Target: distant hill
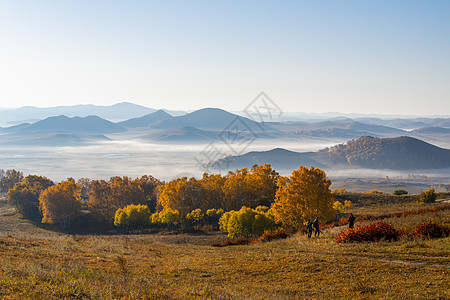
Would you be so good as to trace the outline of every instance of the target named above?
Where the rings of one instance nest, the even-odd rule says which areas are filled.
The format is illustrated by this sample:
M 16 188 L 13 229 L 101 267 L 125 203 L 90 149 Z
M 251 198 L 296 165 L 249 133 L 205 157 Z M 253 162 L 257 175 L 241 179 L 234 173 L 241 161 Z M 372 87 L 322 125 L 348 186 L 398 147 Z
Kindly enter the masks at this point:
M 204 108 L 182 116 L 178 116 L 157 122 L 151 125 L 152 128 L 159 129 L 170 129 L 181 128 L 185 126 L 189 126 L 201 129 L 212 130 L 222 130 L 233 127 L 233 124 L 237 124 L 243 128 L 247 128 L 253 131 L 264 131 L 259 124 L 250 119 L 233 114 L 221 109 L 215 108 Z M 265 128 L 265 130 L 274 130 L 271 128 Z
M 155 109 L 127 102 L 123 102 L 108 106 L 100 106 L 88 104 L 86 105 L 62 106 L 43 108 L 28 106 L 15 109 L 0 110 L 0 126 L 8 126 L 26 122 L 32 123 L 52 116 L 64 115 L 70 117 L 85 117 L 91 115 L 95 115 L 113 122 L 117 122 L 139 117 L 155 112 Z M 173 115 L 177 115 L 184 114 L 184 112 L 176 111 L 167 111 Z
M 22 132 L 64 132 L 90 134 L 107 134 L 127 131 L 124 127 L 101 118 L 97 116 L 77 117 L 70 118 L 62 115 L 60 116 L 50 117 L 32 124 L 23 124 L 4 129 L 2 131 L 11 132 L 18 134 Z
M 398 118 L 392 119 L 370 118 L 357 118 L 356 120 L 366 124 L 383 125 L 392 127 L 400 129 L 412 130 L 421 128 L 426 127 L 450 127 L 450 118 L 432 118 L 423 117 L 419 118 Z
M 170 119 L 174 117 L 172 116 L 163 110 L 159 110 L 157 111 L 138 118 L 133 118 L 129 120 L 120 122 L 116 124 L 129 128 L 133 128 L 144 127 L 151 125 L 153 123 L 167 119 Z
M 109 140 L 108 138 L 102 135 L 93 135 L 76 133 L 60 132 L 24 132 L 20 134 L 13 133 L 5 134 L 0 135 L 0 145 L 10 145 L 33 146 L 77 146 Z
M 364 124 L 366 123 L 357 122 L 350 119 L 342 119 L 338 120 L 331 120 L 309 123 L 299 122 L 277 123 L 270 123 L 271 126 L 283 132 L 290 132 L 290 134 L 296 137 L 330 138 L 343 138 L 347 139 L 352 138 L 358 138 L 365 135 L 369 135 L 381 137 L 389 137 L 407 134 L 404 130 L 403 130 L 382 125 Z
M 417 129 L 411 131 L 411 133 L 426 134 L 450 134 L 450 128 L 434 127 L 426 127 Z
M 441 148 L 435 146 L 415 138 L 405 136 L 394 138 L 385 138 L 381 139 L 375 137 L 365 136 L 356 140 L 347 142 L 347 144 L 337 145 L 329 149 L 329 155 L 332 159 L 334 163 L 345 163 L 351 166 L 359 166 L 368 168 L 385 169 L 434 169 L 450 167 L 450 150 Z
M 311 165 L 326 169 L 356 167 L 379 169 L 410 170 L 433 169 L 447 168 L 450 167 L 450 150 L 441 148 L 435 146 L 415 138 L 405 136 L 393 138 L 380 138 L 365 136 L 358 139 L 326 149 L 315 152 L 300 153 L 278 148 L 269 151 L 255 152 L 250 152 L 243 155 L 227 157 L 210 164 L 210 166 L 229 166 L 228 169 L 232 169 L 248 167 L 254 164 L 261 164 L 270 163 L 276 169 L 296 169 L 300 165 L 310 166 Z
M 197 128 L 190 126 L 183 126 L 185 127 L 153 132 L 148 134 L 140 137 L 141 139 L 153 141 L 164 142 L 184 143 L 201 142 L 209 142 L 218 139 L 218 133 L 216 132 L 201 130 Z
M 210 164 L 209 167 L 214 169 L 214 166 L 221 166 L 221 168 L 230 170 L 243 168 L 244 167 L 250 168 L 255 164 L 262 165 L 268 163 L 270 163 L 272 167 L 277 170 L 292 170 L 299 167 L 300 165 L 307 166 L 313 166 L 323 168 L 326 166 L 316 160 L 315 159 L 316 153 L 312 152 L 301 153 L 287 150 L 282 148 L 277 148 L 267 151 L 253 151 L 243 155 L 226 157 Z

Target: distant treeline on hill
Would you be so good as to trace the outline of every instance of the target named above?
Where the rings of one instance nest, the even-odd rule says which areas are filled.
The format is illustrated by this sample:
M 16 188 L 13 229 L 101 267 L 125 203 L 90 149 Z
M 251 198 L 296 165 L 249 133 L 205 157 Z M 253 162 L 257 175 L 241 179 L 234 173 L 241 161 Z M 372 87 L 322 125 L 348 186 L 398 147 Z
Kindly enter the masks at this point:
M 337 145 L 329 149 L 329 154 L 335 163 L 341 163 L 369 168 L 382 169 L 434 169 L 450 167 L 450 150 L 441 148 L 435 146 L 417 139 L 405 136 L 396 138 L 381 138 L 365 136 L 356 140 L 352 140 L 344 144 Z
M 240 168 L 255 164 L 269 163 L 276 168 L 283 170 L 292 168 L 293 165 L 315 166 L 325 169 L 360 168 L 406 170 L 435 169 L 450 168 L 450 150 L 441 148 L 417 139 L 405 136 L 394 138 L 380 138 L 368 136 L 364 136 L 355 140 L 351 140 L 345 144 L 341 144 L 314 152 L 295 152 L 280 148 L 273 149 L 268 151 L 253 151 L 242 155 L 223 158 L 209 164 L 209 167 L 220 166 L 220 167 L 227 166 L 231 168 Z

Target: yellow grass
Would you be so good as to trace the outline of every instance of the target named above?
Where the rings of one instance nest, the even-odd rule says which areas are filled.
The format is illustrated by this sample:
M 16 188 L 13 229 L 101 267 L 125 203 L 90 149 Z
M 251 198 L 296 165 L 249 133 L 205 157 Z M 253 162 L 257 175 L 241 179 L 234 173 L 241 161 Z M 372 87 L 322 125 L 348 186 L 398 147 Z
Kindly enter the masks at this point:
M 450 238 L 431 240 L 402 240 L 395 242 L 340 244 L 334 243 L 334 238 L 342 228 L 334 228 L 325 231 L 323 237 L 308 239 L 300 234 L 284 240 L 267 243 L 219 248 L 208 246 L 219 238 L 225 240 L 226 236 L 220 233 L 209 236 L 179 235 L 167 236 L 155 235 L 79 236 L 51 234 L 41 231 L 0 233 L 0 299 L 7 299 L 179 299 L 347 299 L 398 299 L 449 298 Z M 417 216 L 393 219 L 398 224 L 418 221 Z M 449 223 L 448 210 L 440 215 L 442 221 Z

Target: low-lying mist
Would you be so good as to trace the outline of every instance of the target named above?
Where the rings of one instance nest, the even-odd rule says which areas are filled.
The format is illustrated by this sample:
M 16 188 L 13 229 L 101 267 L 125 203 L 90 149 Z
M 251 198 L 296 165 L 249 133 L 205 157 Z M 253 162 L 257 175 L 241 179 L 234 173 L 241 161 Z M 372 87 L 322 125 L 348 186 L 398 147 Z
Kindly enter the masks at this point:
M 162 144 L 150 143 L 134 140 L 118 140 L 83 146 L 51 147 L 0 146 L 0 169 L 16 169 L 28 174 L 43 175 L 55 181 L 60 181 L 70 177 L 77 179 L 83 177 L 93 179 L 108 179 L 113 176 L 129 176 L 134 178 L 144 175 L 151 175 L 162 180 L 170 180 L 176 177 L 189 176 L 200 177 L 205 170 L 200 167 L 199 161 L 207 162 L 208 157 L 220 158 L 226 155 L 237 155 L 224 143 L 214 142 L 213 146 L 217 153 L 211 153 L 211 144 Z M 334 145 L 339 141 L 321 141 L 307 140 L 303 141 L 281 140 L 256 140 L 245 149 L 241 154 L 251 151 L 267 151 L 277 147 L 299 152 L 315 151 Z M 365 169 L 339 170 L 326 170 L 329 177 L 367 177 L 404 176 L 408 173 L 389 170 L 369 170 Z M 283 175 L 290 175 L 293 169 L 299 168 L 294 165 L 291 170 L 277 170 Z M 437 173 L 438 175 L 449 174 L 450 170 L 444 171 Z M 219 173 L 219 170 L 206 170 L 212 173 Z M 225 169 L 222 174 L 226 173 Z

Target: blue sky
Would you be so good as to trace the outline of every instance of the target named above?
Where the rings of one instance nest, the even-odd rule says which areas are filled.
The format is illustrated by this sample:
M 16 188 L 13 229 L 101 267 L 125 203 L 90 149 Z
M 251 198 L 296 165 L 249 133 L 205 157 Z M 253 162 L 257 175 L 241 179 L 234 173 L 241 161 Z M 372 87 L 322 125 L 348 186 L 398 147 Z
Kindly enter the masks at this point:
M 425 115 L 450 115 L 450 1 L 169 1 L 46 1 L 0 0 L 0 107 L 46 106 L 84 104 L 110 105 L 118 102 L 127 101 L 155 108 L 192 110 L 204 107 L 219 107 L 230 110 L 242 110 L 261 91 L 266 92 L 284 111 L 311 112 L 382 113 Z

